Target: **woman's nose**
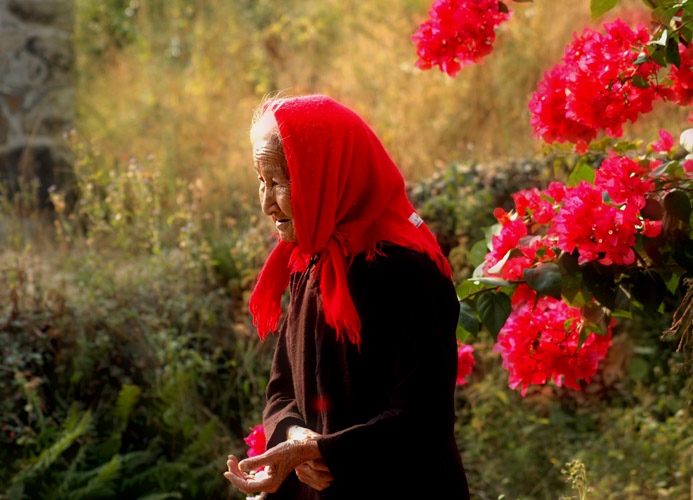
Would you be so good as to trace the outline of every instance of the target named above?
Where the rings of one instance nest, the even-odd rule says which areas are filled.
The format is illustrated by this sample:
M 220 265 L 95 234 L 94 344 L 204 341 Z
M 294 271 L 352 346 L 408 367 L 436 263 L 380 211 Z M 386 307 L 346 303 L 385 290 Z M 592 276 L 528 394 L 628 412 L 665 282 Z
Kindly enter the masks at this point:
M 261 194 L 261 199 L 262 209 L 265 214 L 269 216 L 280 210 L 276 202 L 276 198 L 270 190 L 264 189 Z

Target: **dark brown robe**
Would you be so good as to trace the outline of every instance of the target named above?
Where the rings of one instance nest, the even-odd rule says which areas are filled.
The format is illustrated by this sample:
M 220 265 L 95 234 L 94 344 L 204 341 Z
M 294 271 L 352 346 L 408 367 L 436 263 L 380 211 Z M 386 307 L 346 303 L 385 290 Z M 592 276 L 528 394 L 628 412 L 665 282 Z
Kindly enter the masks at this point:
M 292 275 L 290 305 L 280 329 L 267 392 L 267 403 L 263 419 L 269 448 L 285 440 L 287 428 L 294 423 L 322 434 L 318 441 L 323 458 L 335 479 L 327 490 L 319 492 L 300 482 L 293 472 L 278 491 L 266 499 L 394 499 L 431 497 L 469 499 L 465 474 L 453 435 L 455 386 L 457 367 L 455 331 L 459 307 L 453 286 L 426 256 L 401 247 L 387 246 L 374 262 L 367 262 L 363 254 L 355 258 L 348 275 L 350 291 L 362 323 L 360 350 L 348 341 L 338 341 L 334 330 L 325 322 L 319 288 L 319 276 L 309 270 Z

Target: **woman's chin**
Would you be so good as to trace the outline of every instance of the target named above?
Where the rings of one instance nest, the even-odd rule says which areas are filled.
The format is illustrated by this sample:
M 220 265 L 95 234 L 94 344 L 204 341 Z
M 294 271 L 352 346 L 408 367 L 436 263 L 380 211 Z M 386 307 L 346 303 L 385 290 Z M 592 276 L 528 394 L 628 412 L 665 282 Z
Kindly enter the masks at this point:
M 278 231 L 279 235 L 279 237 L 282 241 L 289 242 L 296 242 L 297 240 L 295 232 L 292 227 L 284 230 L 280 230 Z

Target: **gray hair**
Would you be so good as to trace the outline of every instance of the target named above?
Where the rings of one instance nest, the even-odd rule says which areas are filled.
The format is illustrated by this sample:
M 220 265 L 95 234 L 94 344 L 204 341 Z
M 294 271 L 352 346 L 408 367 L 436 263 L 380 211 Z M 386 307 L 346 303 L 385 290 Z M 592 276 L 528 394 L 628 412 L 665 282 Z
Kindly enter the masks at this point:
M 281 166 L 287 176 L 289 176 L 289 171 L 281 135 L 274 113 L 277 108 L 281 104 L 281 100 L 275 99 L 266 99 L 255 109 L 251 123 L 250 136 L 251 143 L 254 147 L 256 141 L 263 139 L 273 146 L 278 147 L 282 154 L 282 159 Z
M 266 96 L 259 105 L 255 108 L 251 122 L 250 135 L 250 139 L 253 144 L 259 139 L 264 138 L 278 141 L 281 146 L 283 143 L 279 128 L 274 115 L 275 110 L 280 106 L 282 99 L 276 97 Z

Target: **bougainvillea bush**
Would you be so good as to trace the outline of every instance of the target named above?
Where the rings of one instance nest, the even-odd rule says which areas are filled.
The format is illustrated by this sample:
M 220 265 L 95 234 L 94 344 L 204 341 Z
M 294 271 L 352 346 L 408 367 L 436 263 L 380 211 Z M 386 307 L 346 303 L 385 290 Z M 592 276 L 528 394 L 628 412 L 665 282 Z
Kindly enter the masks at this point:
M 681 336 L 680 348 L 687 346 L 690 334 L 692 296 L 687 294 L 688 278 L 693 268 L 693 242 L 691 238 L 691 194 L 693 190 L 693 149 L 688 130 L 681 135 L 681 148 L 675 148 L 674 135 L 663 129 L 656 140 L 623 140 L 623 125 L 651 111 L 656 100 L 687 107 L 693 101 L 693 3 L 668 0 L 645 0 L 652 15 L 652 27 L 631 26 L 619 19 L 604 24 L 600 30 L 586 28 L 569 43 L 561 61 L 547 71 L 528 101 L 533 135 L 548 144 L 573 144 L 572 152 L 563 147 L 570 173 L 543 190 L 529 189 L 513 194 L 514 210 L 495 210 L 496 224 L 486 230 L 486 238 L 470 250 L 477 266 L 473 277 L 458 287 L 461 307 L 457 338 L 462 342 L 477 335 L 482 325 L 495 337 L 494 351 L 501 354 L 511 388 L 520 388 L 524 396 L 531 385 L 552 382 L 579 390 L 596 374 L 600 360 L 605 358 L 619 317 L 631 317 L 636 310 L 653 315 L 677 308 L 670 334 Z M 497 0 L 437 0 L 432 7 L 429 18 L 412 37 L 419 59 L 416 65 L 423 70 L 435 66 L 452 77 L 466 64 L 478 63 L 492 51 L 497 27 L 512 16 L 508 6 Z M 618 4 L 619 0 L 591 0 L 592 19 L 598 18 Z M 477 20 L 475 29 L 469 28 L 468 20 Z

